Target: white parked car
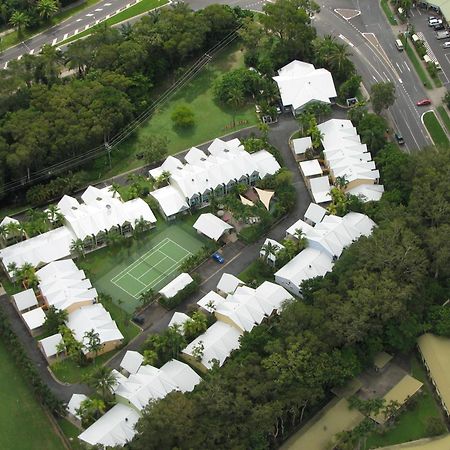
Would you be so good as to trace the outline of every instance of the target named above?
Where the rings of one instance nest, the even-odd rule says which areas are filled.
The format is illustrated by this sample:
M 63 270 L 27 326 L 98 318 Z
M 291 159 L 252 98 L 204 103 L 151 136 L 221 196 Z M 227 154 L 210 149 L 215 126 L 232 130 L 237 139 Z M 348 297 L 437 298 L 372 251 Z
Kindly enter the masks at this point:
M 443 44 L 443 48 L 450 48 L 450 41 L 448 41 Z

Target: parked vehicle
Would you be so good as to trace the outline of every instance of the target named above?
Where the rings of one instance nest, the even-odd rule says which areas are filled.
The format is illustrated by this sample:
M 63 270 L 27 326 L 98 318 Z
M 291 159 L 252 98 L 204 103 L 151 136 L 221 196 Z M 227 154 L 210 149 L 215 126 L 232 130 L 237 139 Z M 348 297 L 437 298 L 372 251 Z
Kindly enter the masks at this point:
M 403 136 L 398 132 L 395 133 L 395 138 L 398 144 L 400 145 L 404 145 L 405 143 Z
M 433 18 L 431 19 L 429 19 L 428 24 L 431 28 L 432 27 L 438 24 L 442 24 L 443 23 L 441 19 Z
M 138 315 L 139 316 L 134 316 L 132 319 L 133 322 L 139 325 L 143 325 L 145 321 L 144 316 Z
M 450 37 L 450 32 L 446 30 L 442 31 L 437 31 L 436 34 L 436 39 L 440 40 L 441 39 L 446 39 Z
M 446 27 L 442 24 L 435 24 L 437 25 L 433 26 L 434 30 L 437 31 L 444 30 L 445 28 Z
M 212 255 L 212 259 L 219 263 L 219 264 L 223 264 L 225 260 L 221 254 L 217 252 L 216 252 Z
M 421 100 L 416 103 L 417 106 L 426 106 L 431 104 L 431 100 L 426 98 Z
M 404 49 L 403 44 L 400 39 L 396 39 L 395 42 L 395 44 L 397 48 L 399 51 L 403 51 Z
M 450 41 L 448 41 L 443 44 L 443 48 L 450 48 Z

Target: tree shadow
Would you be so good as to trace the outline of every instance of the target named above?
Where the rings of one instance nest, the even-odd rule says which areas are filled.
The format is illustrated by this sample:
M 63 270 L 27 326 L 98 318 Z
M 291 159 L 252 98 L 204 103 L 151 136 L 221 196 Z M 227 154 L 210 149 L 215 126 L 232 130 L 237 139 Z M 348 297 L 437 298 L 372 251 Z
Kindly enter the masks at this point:
M 178 137 L 183 138 L 189 138 L 196 134 L 197 129 L 197 125 L 195 123 L 193 126 L 189 127 L 181 127 L 174 125 L 172 126 L 172 130 L 176 133 Z

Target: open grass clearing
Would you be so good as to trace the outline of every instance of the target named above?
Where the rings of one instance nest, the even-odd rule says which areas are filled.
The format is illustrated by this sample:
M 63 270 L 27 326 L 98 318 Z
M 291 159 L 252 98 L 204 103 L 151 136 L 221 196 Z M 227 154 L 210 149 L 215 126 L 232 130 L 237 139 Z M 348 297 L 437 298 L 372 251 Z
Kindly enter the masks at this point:
M 60 438 L 53 429 L 51 423 L 30 388 L 27 380 L 25 380 L 2 342 L 0 342 L 0 376 L 1 392 L 0 415 L 0 448 L 6 450 L 35 450 L 39 448 L 47 450 L 63 450 L 63 444 Z
M 447 132 L 450 132 L 450 118 L 444 106 L 442 105 L 441 105 L 437 107 L 437 110 L 447 130 Z
M 108 26 L 113 26 L 132 18 L 140 15 L 146 12 L 165 5 L 169 2 L 166 0 L 141 0 L 140 2 L 101 22 L 101 26 L 107 25 Z M 59 46 L 64 45 L 89 35 L 96 29 L 93 27 L 88 29 L 70 37 L 65 40 L 58 43 Z
M 439 122 L 434 112 L 435 111 L 427 111 L 423 116 L 423 120 L 426 127 L 431 136 L 432 139 L 435 145 L 439 147 L 447 147 L 449 144 L 449 140 L 445 132 Z
M 71 450 L 85 450 L 85 448 L 78 439 L 78 435 L 82 432 L 77 427 L 67 420 L 63 418 L 59 418 L 58 423 L 62 431 L 69 441 L 71 445 Z
M 428 386 L 426 373 L 423 367 L 416 357 L 412 357 L 411 362 L 412 376 L 424 383 L 422 393 L 418 394 L 416 402 L 412 407 L 402 412 L 394 426 L 383 434 L 374 433 L 367 438 L 366 448 L 369 449 L 402 443 L 428 437 L 427 428 L 427 423 L 430 418 L 441 418 L 441 413 L 432 393 Z
M 244 66 L 244 56 L 237 45 L 231 45 L 199 73 L 199 75 L 186 85 L 150 118 L 147 122 L 143 123 L 137 132 L 112 152 L 112 167 L 110 168 L 107 158 L 103 157 L 93 161 L 88 171 L 89 176 L 94 180 L 113 176 L 144 165 L 142 161 L 136 159 L 136 143 L 141 136 L 152 135 L 166 136 L 169 140 L 169 154 L 175 154 L 184 150 L 245 127 L 257 124 L 258 120 L 255 110 L 254 105 L 248 105 L 235 112 L 232 108 L 224 107 L 214 102 L 213 87 L 216 80 L 228 71 Z M 195 114 L 195 124 L 190 130 L 180 131 L 173 126 L 171 118 L 172 111 L 180 104 L 187 104 Z M 234 114 L 235 116 L 236 128 L 231 128 Z

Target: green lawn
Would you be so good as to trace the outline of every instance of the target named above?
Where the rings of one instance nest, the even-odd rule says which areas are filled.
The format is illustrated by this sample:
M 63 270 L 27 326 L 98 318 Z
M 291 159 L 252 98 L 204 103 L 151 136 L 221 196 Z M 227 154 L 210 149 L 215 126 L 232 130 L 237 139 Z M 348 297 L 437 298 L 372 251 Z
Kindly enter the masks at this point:
M 244 66 L 244 56 L 237 45 L 233 45 L 221 53 L 214 61 L 201 71 L 197 77 L 185 86 L 160 109 L 145 123 L 140 127 L 137 133 L 126 141 L 112 153 L 112 169 L 110 169 L 106 157 L 93 161 L 89 174 L 95 180 L 113 176 L 143 165 L 142 160 L 135 159 L 137 138 L 151 134 L 166 136 L 169 140 L 169 154 L 175 154 L 181 151 L 244 127 L 257 124 L 258 120 L 253 105 L 249 105 L 238 111 L 235 118 L 236 122 L 236 129 L 229 128 L 233 122 L 233 110 L 219 105 L 213 99 L 213 86 L 215 81 L 227 71 Z M 171 115 L 175 107 L 180 104 L 188 104 L 195 114 L 195 126 L 189 131 L 181 132 L 172 126 Z M 175 80 L 169 80 L 168 86 Z
M 84 269 L 98 292 L 108 294 L 113 298 L 114 304 L 105 305 L 109 310 L 109 306 L 117 308 L 119 314 L 123 309 L 130 315 L 139 305 L 139 301 L 121 289 L 111 281 L 115 277 L 144 255 L 151 251 L 166 238 L 175 242 L 191 253 L 196 253 L 204 245 L 209 243 L 205 239 L 200 237 L 192 227 L 191 216 L 174 224 L 169 224 L 161 218 L 157 221 L 157 226 L 140 239 L 133 239 L 131 247 L 117 250 L 106 248 L 93 252 L 84 258 L 80 258 L 77 262 L 80 268 Z M 158 290 L 179 274 L 179 270 L 175 270 L 161 279 L 153 290 Z
M 444 106 L 442 105 L 441 105 L 437 107 L 438 112 L 442 120 L 443 121 L 448 132 L 450 132 L 450 118 Z
M 142 0 L 137 4 L 132 6 L 121 12 L 100 23 L 112 26 L 118 24 L 131 18 L 139 15 L 156 8 L 163 6 L 168 3 L 168 0 Z M 64 45 L 91 34 L 95 27 L 89 29 L 70 37 L 67 39 L 58 43 L 59 46 Z
M 432 86 L 426 71 L 424 67 L 418 57 L 412 44 L 409 40 L 402 38 L 402 40 L 405 50 L 415 69 L 417 74 L 425 87 L 432 90 Z
M 390 8 L 387 0 L 381 0 L 381 6 L 388 20 L 391 25 L 397 25 L 397 21 L 391 9 Z
M 272 281 L 274 277 L 272 269 L 266 264 L 261 260 L 256 260 L 248 266 L 245 270 L 238 275 L 241 280 L 248 284 L 253 282 L 258 286 L 267 280 Z
M 38 449 L 53 450 L 60 450 L 64 449 L 61 439 L 53 430 L 50 422 L 41 406 L 37 401 L 29 388 L 29 384 L 22 376 L 4 345 L 0 341 L 0 383 L 1 387 L 0 418 L 0 448 L 6 450 L 34 450 Z
M 82 4 L 66 10 L 65 11 L 61 11 L 53 17 L 51 22 L 43 25 L 39 27 L 32 30 L 24 30 L 21 35 L 18 35 L 17 30 L 4 36 L 2 40 L 2 51 L 32 37 L 61 22 L 78 13 L 86 8 L 95 4 L 101 0 L 85 0 Z
M 418 400 L 413 408 L 402 413 L 393 428 L 389 430 L 383 435 L 379 435 L 375 433 L 368 437 L 367 442 L 367 449 L 388 446 L 428 437 L 426 429 L 427 420 L 432 417 L 441 417 L 439 407 L 434 399 L 433 394 L 425 383 L 426 379 L 426 373 L 419 361 L 414 356 L 411 361 L 412 367 L 412 376 L 423 382 L 422 394 L 419 394 Z
M 434 112 L 430 111 L 424 114 L 423 119 L 425 125 L 427 129 L 430 134 L 433 141 L 436 146 L 448 146 L 449 142 L 448 138 L 445 132 L 439 122 Z
M 70 441 L 72 450 L 85 450 L 85 448 L 78 439 L 78 436 L 82 431 L 66 419 L 61 418 L 57 420 L 61 429 L 69 441 Z

